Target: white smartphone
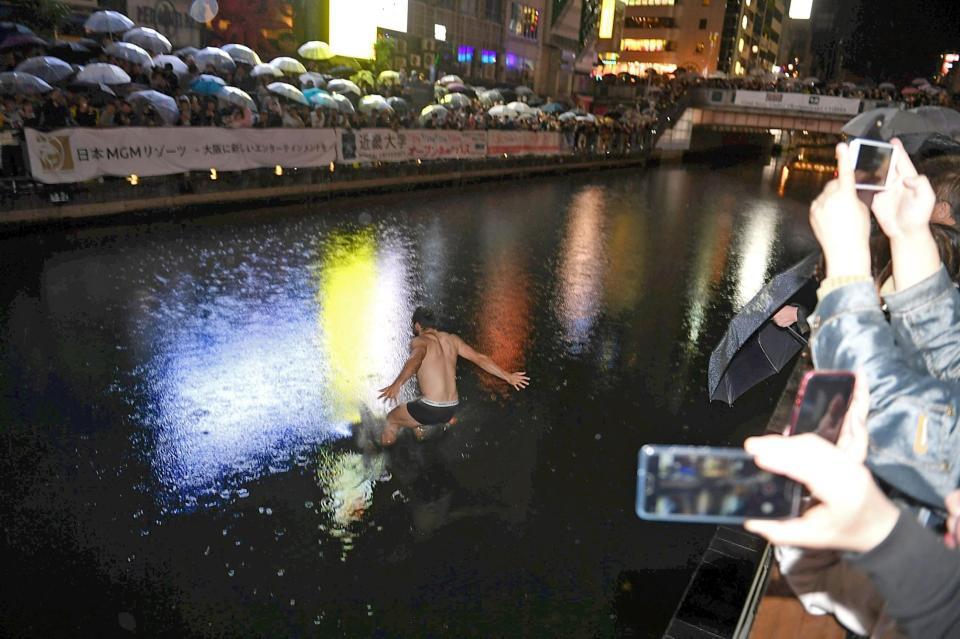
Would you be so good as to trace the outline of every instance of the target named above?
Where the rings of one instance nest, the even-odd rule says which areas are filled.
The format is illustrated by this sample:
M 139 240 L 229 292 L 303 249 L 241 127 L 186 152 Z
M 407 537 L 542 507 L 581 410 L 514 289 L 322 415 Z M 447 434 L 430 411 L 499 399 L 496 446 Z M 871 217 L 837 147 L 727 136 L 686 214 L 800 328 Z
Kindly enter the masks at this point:
M 720 448 L 689 446 L 664 446 L 644 445 L 639 453 L 636 513 L 641 519 L 695 523 L 726 523 L 737 524 L 751 518 L 780 519 L 799 516 L 802 486 L 786 477 L 761 470 L 742 448 Z
M 863 190 L 885 190 L 888 186 L 892 175 L 893 159 L 895 147 L 890 143 L 858 138 L 853 140 L 849 146 L 854 162 L 856 188 Z

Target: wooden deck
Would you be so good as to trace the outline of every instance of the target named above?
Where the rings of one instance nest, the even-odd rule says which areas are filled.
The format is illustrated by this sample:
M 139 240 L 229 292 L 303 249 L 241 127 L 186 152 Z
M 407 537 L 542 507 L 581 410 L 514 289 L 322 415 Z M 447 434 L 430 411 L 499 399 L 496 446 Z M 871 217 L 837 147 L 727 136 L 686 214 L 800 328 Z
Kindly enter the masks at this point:
M 808 614 L 780 575 L 774 563 L 771 569 L 767 590 L 761 600 L 749 639 L 845 639 L 847 633 L 830 615 L 818 616 Z

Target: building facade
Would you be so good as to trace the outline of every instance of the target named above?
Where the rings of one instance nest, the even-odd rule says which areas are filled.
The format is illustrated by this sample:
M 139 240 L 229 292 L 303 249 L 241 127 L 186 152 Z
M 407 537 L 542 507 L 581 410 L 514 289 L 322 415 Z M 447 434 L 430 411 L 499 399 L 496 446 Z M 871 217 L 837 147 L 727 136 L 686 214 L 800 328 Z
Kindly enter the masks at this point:
M 780 41 L 785 15 L 785 0 L 728 0 L 726 4 L 717 68 L 727 74 L 736 76 L 769 73 L 776 64 L 780 48 Z

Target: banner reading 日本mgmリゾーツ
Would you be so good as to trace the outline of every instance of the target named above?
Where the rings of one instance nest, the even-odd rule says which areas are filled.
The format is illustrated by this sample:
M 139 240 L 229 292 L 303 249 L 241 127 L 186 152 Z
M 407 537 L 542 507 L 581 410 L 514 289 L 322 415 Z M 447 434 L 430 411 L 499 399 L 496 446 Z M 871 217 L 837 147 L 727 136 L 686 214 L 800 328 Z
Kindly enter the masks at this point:
M 102 176 L 126 176 L 132 174 L 143 176 L 169 175 L 194 170 L 233 171 L 276 166 L 291 167 L 311 167 L 324 166 L 337 159 L 337 136 L 333 129 L 244 129 L 168 127 L 146 128 L 133 127 L 104 129 L 68 128 L 47 132 L 25 129 L 25 135 L 32 176 L 43 183 L 64 183 L 81 181 Z

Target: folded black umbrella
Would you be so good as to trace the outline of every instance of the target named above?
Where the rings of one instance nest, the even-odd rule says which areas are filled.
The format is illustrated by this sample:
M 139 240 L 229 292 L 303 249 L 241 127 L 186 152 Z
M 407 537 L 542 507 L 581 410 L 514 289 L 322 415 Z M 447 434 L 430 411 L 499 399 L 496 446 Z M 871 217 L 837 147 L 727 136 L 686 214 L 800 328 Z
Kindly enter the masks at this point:
M 819 252 L 815 252 L 788 269 L 774 276 L 732 319 L 724 336 L 711 355 L 708 370 L 708 388 L 711 400 L 722 400 L 731 404 L 744 392 L 764 379 L 779 372 L 807 342 L 793 329 L 779 327 L 770 321 L 772 316 L 794 296 L 810 283 L 820 258 Z

